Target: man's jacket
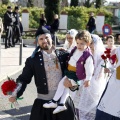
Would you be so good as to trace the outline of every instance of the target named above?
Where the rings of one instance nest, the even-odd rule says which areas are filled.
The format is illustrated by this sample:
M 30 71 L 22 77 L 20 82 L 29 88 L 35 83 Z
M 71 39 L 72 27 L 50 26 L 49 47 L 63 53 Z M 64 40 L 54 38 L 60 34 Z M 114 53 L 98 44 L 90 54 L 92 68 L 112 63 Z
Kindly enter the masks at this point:
M 23 71 L 21 75 L 17 78 L 17 82 L 21 82 L 22 83 L 22 87 L 20 91 L 19 91 L 17 95 L 18 97 L 22 95 L 28 83 L 29 84 L 31 81 L 33 76 L 34 76 L 35 82 L 35 84 L 37 88 L 37 92 L 41 94 L 48 94 L 48 88 L 46 74 L 44 66 L 44 62 L 43 55 L 41 51 L 37 52 L 34 58 L 29 57 L 29 59 L 28 57 L 25 64 L 25 68 L 24 66 Z M 66 68 L 66 62 L 68 58 L 68 55 L 70 55 L 66 52 L 62 50 L 56 50 L 55 52 L 60 64 L 62 72 L 63 77 L 64 75 L 64 71 Z

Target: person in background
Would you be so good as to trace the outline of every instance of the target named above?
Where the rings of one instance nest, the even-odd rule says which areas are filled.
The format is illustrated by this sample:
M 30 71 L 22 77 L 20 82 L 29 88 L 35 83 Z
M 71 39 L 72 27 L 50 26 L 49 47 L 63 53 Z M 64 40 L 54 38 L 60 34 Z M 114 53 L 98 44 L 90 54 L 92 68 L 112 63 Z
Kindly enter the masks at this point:
M 15 6 L 13 14 L 16 20 L 14 23 L 13 34 L 13 40 L 12 38 L 14 46 L 16 42 L 17 43 L 19 42 L 20 44 L 22 42 L 22 38 L 23 28 L 20 18 L 19 11 L 20 10 L 19 6 Z M 23 46 L 23 47 L 27 47 L 24 43 Z M 15 40 L 16 38 L 16 41 Z
M 14 45 L 12 41 L 13 35 L 13 25 L 15 21 L 16 21 L 14 15 L 13 17 L 12 8 L 13 7 L 9 6 L 8 5 L 6 13 L 4 15 L 4 29 L 6 34 L 5 43 L 5 49 L 9 48 L 10 47 L 14 47 Z
M 120 33 L 116 34 L 116 41 L 119 45 L 120 43 Z
M 0 67 L 1 65 L 1 36 L 3 32 L 3 28 L 4 30 L 3 25 L 2 18 L 0 16 Z M 1 73 L 1 66 L 0 68 L 0 75 Z
M 107 43 L 106 49 L 110 49 L 111 51 L 111 56 L 115 54 L 116 46 L 114 44 L 115 40 L 114 42 L 114 37 L 112 35 L 108 35 L 106 38 L 106 45 Z
M 71 51 L 76 45 L 75 37 L 78 32 L 77 30 L 73 29 L 70 30 L 69 29 L 66 35 L 66 39 L 65 42 L 63 46 L 63 49 L 67 50 L 70 54 Z
M 38 42 L 38 46 L 37 47 L 34 51 L 32 55 L 28 58 L 27 59 L 21 75 L 18 76 L 17 80 L 22 86 L 20 90 L 17 94 L 17 97 L 20 97 L 22 95 L 26 88 L 27 84 L 28 84 L 31 82 L 33 75 L 35 79 L 35 83 L 37 90 L 37 98 L 36 98 L 32 107 L 31 113 L 30 116 L 30 120 L 61 120 L 65 119 L 72 120 L 76 120 L 75 118 L 75 114 L 74 107 L 73 103 L 70 97 L 67 97 L 66 103 L 65 103 L 68 109 L 67 110 L 60 113 L 61 114 L 53 115 L 54 108 L 49 109 L 43 108 L 43 104 L 47 102 L 52 99 L 57 89 L 58 84 L 61 79 L 64 75 L 64 71 L 66 68 L 66 61 L 68 57 L 69 54 L 63 51 L 53 49 L 52 43 L 52 39 L 49 31 L 43 26 L 39 31 L 36 35 L 37 36 L 36 41 Z M 11 102 L 13 102 L 16 100 L 16 96 L 9 98 L 10 103 Z
M 0 39 L 1 41 L 1 36 L 3 32 L 3 28 L 4 30 L 3 25 L 2 18 L 0 16 Z
M 55 14 L 54 16 L 54 20 L 52 24 L 50 25 L 51 27 L 50 31 L 52 35 L 52 38 L 55 45 L 55 41 L 56 39 L 56 44 L 59 45 L 61 44 L 58 42 L 58 39 L 56 35 L 55 37 L 55 32 L 57 32 L 59 27 L 59 21 L 58 14 Z
M 95 23 L 94 13 L 92 12 L 91 11 L 90 16 L 87 24 L 87 28 L 90 33 L 94 33 L 94 32 L 96 28 L 96 21 Z
M 20 16 L 19 18 L 20 22 L 20 26 L 21 36 L 22 38 L 23 33 L 23 29 L 22 20 Z M 24 42 L 23 40 L 23 47 L 27 47 L 27 46 Z
M 47 24 L 47 21 L 44 14 L 41 14 L 39 27 L 44 26 Z

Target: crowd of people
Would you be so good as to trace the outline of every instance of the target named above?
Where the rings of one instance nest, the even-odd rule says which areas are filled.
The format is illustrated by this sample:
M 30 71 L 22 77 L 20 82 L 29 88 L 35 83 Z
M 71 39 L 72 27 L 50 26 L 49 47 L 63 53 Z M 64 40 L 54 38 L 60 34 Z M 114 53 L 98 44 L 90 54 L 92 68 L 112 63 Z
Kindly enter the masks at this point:
M 21 75 L 19 75 L 16 81 L 22 86 L 18 92 L 16 96 L 12 96 L 8 101 L 13 102 L 17 99 L 15 98 L 21 96 L 25 90 L 27 85 L 31 82 L 33 75 L 35 79 L 35 83 L 37 90 L 37 97 L 35 100 L 31 111 L 30 120 L 61 120 L 65 119 L 74 120 L 120 120 L 120 108 L 119 103 L 120 93 L 119 89 L 120 83 L 120 47 L 116 48 L 114 44 L 114 36 L 110 35 L 106 37 L 106 42 L 107 46 L 105 47 L 102 40 L 98 35 L 94 34 L 90 34 L 90 32 L 86 30 L 78 31 L 74 29 L 69 30 L 66 34 L 66 38 L 64 46 L 62 49 L 55 49 L 52 39 L 50 31 L 45 27 L 41 26 L 36 34 L 36 38 L 37 46 L 33 53 L 26 61 L 25 66 Z M 106 55 L 104 60 L 101 56 L 105 55 Z
M 19 42 L 20 43 L 22 42 L 22 38 L 23 28 L 21 21 L 21 19 L 19 13 L 19 8 L 20 10 L 19 6 L 15 6 L 14 10 L 12 12 L 12 8 L 13 7 L 9 6 L 8 5 L 6 13 L 4 14 L 4 18 L 3 23 L 1 20 L 1 27 L 2 25 L 1 32 L 2 30 L 1 35 L 4 29 L 5 35 L 5 49 L 12 47 L 15 47 L 15 44 Z M 23 47 L 26 47 L 25 43 L 24 45 L 23 43 Z
M 35 35 L 37 45 L 31 56 L 27 59 L 21 75 L 19 75 L 16 81 L 21 86 L 16 95 L 9 98 L 9 102 L 15 102 L 18 97 L 22 96 L 27 86 L 31 81 L 34 75 L 35 84 L 37 89 L 37 97 L 34 102 L 31 112 L 30 116 L 30 120 L 62 120 L 66 119 L 71 120 L 120 120 L 120 103 L 119 105 L 120 91 L 120 47 L 116 48 L 114 44 L 115 41 L 112 35 L 106 36 L 106 42 L 107 46 L 104 46 L 102 39 L 97 35 L 93 33 L 96 27 L 94 18 L 92 12 L 87 25 L 88 30 L 83 30 L 79 31 L 75 29 L 68 30 L 66 34 L 66 39 L 64 45 L 62 49 L 56 49 L 54 45 L 55 33 L 58 29 L 59 24 L 58 15 L 55 15 L 55 19 L 52 25 L 48 26 L 46 24 L 47 22 L 43 14 L 42 16 L 41 14 L 40 25 Z M 4 16 L 4 24 L 6 34 L 5 45 L 5 49 L 10 47 L 14 47 L 16 42 L 21 42 L 23 29 L 20 19 L 19 14 L 19 8 L 20 7 L 16 6 L 13 13 L 11 6 L 7 6 L 7 11 Z M 92 21 L 92 23 L 89 22 Z

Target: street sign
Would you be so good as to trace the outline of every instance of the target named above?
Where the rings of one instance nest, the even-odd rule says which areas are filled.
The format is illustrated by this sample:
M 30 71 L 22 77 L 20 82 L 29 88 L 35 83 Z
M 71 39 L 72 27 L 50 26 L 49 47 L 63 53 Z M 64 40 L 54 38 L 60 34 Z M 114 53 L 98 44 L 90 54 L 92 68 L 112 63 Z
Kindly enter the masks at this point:
M 106 36 L 113 34 L 112 33 L 112 29 L 110 25 L 108 24 L 104 24 L 103 28 L 102 26 L 103 35 Z

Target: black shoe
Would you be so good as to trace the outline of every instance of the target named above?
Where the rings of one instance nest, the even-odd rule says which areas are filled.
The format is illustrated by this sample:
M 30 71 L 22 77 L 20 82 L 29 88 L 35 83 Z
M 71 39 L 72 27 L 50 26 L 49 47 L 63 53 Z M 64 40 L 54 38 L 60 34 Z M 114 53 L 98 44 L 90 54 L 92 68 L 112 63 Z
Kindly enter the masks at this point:
M 14 45 L 10 43 L 9 44 L 10 47 L 14 47 Z
M 10 47 L 15 47 L 15 45 L 11 45 Z
M 10 46 L 5 46 L 5 49 L 10 48 Z
M 23 47 L 27 47 L 24 43 L 23 46 Z
M 60 45 L 59 41 L 57 44 L 58 45 Z
M 19 42 L 17 41 L 14 42 L 15 44 Z

